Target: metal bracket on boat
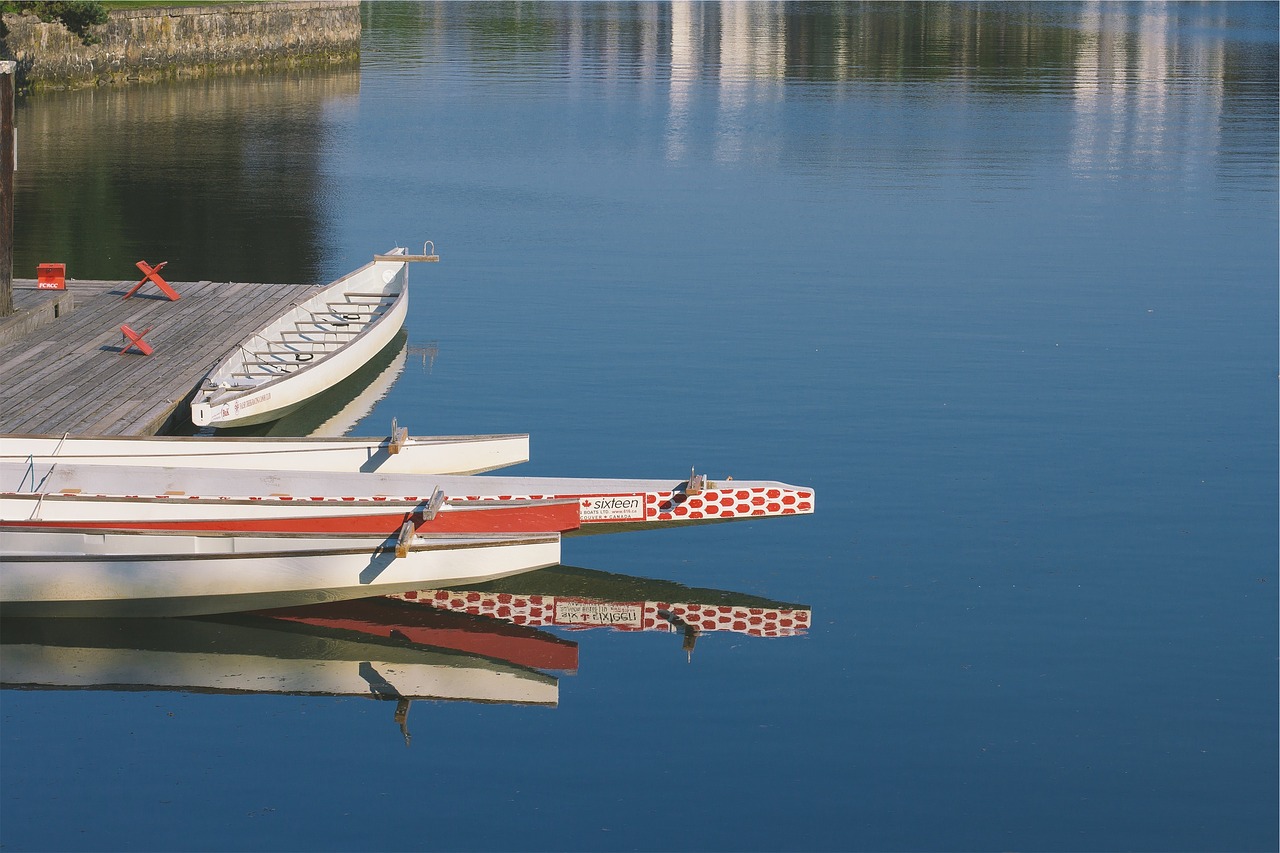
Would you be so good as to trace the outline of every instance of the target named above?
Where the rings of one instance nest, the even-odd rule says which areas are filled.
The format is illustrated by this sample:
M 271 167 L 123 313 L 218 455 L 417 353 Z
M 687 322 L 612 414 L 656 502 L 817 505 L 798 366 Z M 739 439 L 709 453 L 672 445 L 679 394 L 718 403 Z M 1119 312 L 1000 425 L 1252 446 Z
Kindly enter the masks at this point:
M 408 438 L 408 429 L 398 426 L 397 419 L 393 417 L 391 425 L 391 432 L 388 447 L 388 453 L 392 455 L 398 454 Z
M 414 255 L 374 254 L 374 261 L 407 262 L 437 262 L 441 259 L 435 252 L 433 241 L 425 241 L 422 254 L 418 255 Z
M 397 558 L 402 558 L 408 556 L 408 548 L 413 538 L 415 531 L 415 521 L 426 522 L 433 520 L 446 499 L 444 491 L 437 487 L 420 512 L 404 521 L 399 531 L 395 550 Z
M 414 526 L 412 520 L 406 520 L 403 524 L 398 534 L 395 552 L 397 558 L 405 558 L 408 554 L 408 547 L 414 536 Z
M 706 487 L 706 475 L 695 473 L 696 469 L 691 469 L 691 473 L 684 491 L 687 494 L 697 494 L 703 491 Z
M 429 521 L 433 520 L 445 501 L 446 496 L 443 490 L 436 486 L 433 492 L 432 496 L 422 509 L 421 516 L 423 521 Z

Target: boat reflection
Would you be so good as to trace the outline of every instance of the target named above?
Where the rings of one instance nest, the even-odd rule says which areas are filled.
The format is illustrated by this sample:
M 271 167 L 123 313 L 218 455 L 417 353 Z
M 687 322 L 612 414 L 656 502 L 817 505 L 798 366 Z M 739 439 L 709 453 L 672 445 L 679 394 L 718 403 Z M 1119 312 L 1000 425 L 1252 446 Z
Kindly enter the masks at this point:
M 458 652 L 535 669 L 575 673 L 578 667 L 578 647 L 576 643 L 537 629 L 459 612 L 423 607 L 386 597 L 371 598 L 256 612 L 257 616 L 296 625 L 350 632 Z
M 606 628 L 622 631 L 657 631 L 683 634 L 683 648 L 690 656 L 699 636 L 711 632 L 728 632 L 768 638 L 802 635 L 811 625 L 811 609 L 805 605 L 781 602 L 744 593 L 690 587 L 674 582 L 630 576 L 571 566 L 560 565 L 490 582 L 438 590 L 421 590 L 392 597 L 441 610 L 486 617 L 518 626 L 575 630 Z
M 221 694 L 358 697 L 395 702 L 394 720 L 409 743 L 408 716 L 411 701 L 422 700 L 557 706 L 560 675 L 578 672 L 578 643 L 544 628 L 573 631 L 593 628 L 679 633 L 689 658 L 700 635 L 719 631 L 765 638 L 804 634 L 811 623 L 811 608 L 731 591 L 687 587 L 677 583 L 561 565 L 469 587 L 229 615 L 179 618 L 0 618 L 0 689 L 38 690 L 174 691 Z
M 395 702 L 394 718 L 408 743 L 407 713 L 412 700 L 459 701 L 547 706 L 558 705 L 558 677 L 513 660 L 549 661 L 567 669 L 576 669 L 576 644 L 527 627 L 508 632 L 489 621 L 485 643 L 454 643 L 449 625 L 476 621 L 470 617 L 425 620 L 423 609 L 387 600 L 320 605 L 321 613 L 333 616 L 334 608 L 352 606 L 351 618 L 314 621 L 260 614 L 191 618 L 5 618 L 0 621 L 0 687 L 7 689 L 170 691 L 228 694 L 277 694 L 299 696 L 345 696 Z M 467 650 L 482 646 L 495 653 L 488 655 Z

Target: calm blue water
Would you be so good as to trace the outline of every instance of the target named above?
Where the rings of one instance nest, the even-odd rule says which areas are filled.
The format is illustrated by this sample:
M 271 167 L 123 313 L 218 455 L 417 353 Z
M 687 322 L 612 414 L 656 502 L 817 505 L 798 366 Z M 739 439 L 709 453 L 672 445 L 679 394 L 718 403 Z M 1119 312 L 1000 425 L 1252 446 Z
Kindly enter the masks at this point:
M 799 638 L 706 633 L 687 656 L 676 633 L 557 632 L 579 644 L 577 673 L 560 673 L 556 708 L 462 701 L 414 702 L 408 749 L 386 703 L 364 698 L 142 690 L 7 690 L 0 694 L 0 843 L 8 850 L 1275 850 L 1277 845 L 1277 240 L 1277 16 L 1275 4 L 377 4 L 366 4 L 362 65 L 354 69 L 33 96 L 21 102 L 15 273 L 56 255 L 74 278 L 130 278 L 133 259 L 170 259 L 171 279 L 327 281 L 387 248 L 432 240 L 443 262 L 415 268 L 406 369 L 355 433 L 381 434 L 394 416 L 417 433 L 531 432 L 530 475 L 683 476 L 690 470 L 814 486 L 815 516 L 567 541 L 566 563 L 811 606 L 814 627 Z

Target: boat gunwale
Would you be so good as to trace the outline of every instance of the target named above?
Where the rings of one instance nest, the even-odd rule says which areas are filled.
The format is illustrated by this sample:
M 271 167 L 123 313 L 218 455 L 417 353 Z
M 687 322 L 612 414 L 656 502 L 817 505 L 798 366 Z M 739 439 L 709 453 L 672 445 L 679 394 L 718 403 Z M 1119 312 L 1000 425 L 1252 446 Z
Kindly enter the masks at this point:
M 347 497 L 329 496 L 319 497 L 287 495 L 255 496 L 177 495 L 140 495 L 50 492 L 22 492 L 2 491 L 0 500 L 15 500 L 51 502 L 75 502 L 136 504 L 141 503 L 157 503 L 169 505 L 190 505 L 211 504 L 219 506 L 242 506 L 255 507 L 272 506 L 345 507 L 370 505 L 374 507 L 403 508 L 419 508 L 430 501 L 431 494 L 420 496 L 383 497 L 371 495 Z M 576 504 L 582 496 L 560 495 L 554 497 L 494 499 L 462 497 L 445 499 L 444 506 L 457 511 L 473 511 L 510 508 L 539 508 Z M 0 530 L 9 525 L 21 523 L 28 520 L 0 519 Z
M 151 468 L 191 468 L 299 471 L 311 470 L 339 474 L 362 472 L 430 476 L 467 476 L 528 462 L 530 437 L 528 433 L 424 436 L 329 436 L 275 437 L 253 436 L 140 436 L 0 435 L 0 466 L 29 465 L 117 466 Z
M 271 444 L 278 443 L 330 443 L 340 445 L 340 449 L 351 449 L 357 446 L 379 444 L 384 447 L 390 439 L 386 436 L 287 436 L 277 437 L 255 436 L 145 435 L 93 435 L 8 433 L 0 436 L 0 440 L 9 439 L 25 440 L 135 442 L 141 443 L 164 442 Z M 529 433 L 493 433 L 495 434 L 407 436 L 405 447 L 413 443 L 424 444 L 506 440 L 531 437 Z M 61 459 L 73 458 L 73 455 L 53 454 L 0 454 L 0 460 L 38 458 L 44 456 Z M 286 451 L 263 449 L 263 453 Z

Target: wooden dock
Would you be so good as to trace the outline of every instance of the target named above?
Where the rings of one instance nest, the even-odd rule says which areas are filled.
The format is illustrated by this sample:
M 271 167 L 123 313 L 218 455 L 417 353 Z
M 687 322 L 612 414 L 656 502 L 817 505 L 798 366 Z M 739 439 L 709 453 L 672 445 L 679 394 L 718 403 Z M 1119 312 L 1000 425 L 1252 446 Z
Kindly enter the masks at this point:
M 31 433 L 101 435 L 152 435 L 189 417 L 178 408 L 185 405 L 210 366 L 233 345 L 315 289 L 314 285 L 251 284 L 201 281 L 171 283 L 182 298 L 170 302 L 150 282 L 131 298 L 122 298 L 137 282 L 67 280 L 66 291 L 38 290 L 34 280 L 14 280 L 13 291 L 16 315 L 0 322 L 0 434 Z M 125 347 L 122 323 L 139 332 L 150 328 L 143 338 L 155 351 L 149 356 Z

